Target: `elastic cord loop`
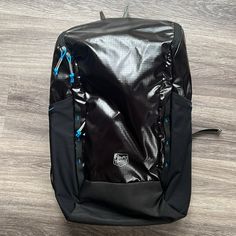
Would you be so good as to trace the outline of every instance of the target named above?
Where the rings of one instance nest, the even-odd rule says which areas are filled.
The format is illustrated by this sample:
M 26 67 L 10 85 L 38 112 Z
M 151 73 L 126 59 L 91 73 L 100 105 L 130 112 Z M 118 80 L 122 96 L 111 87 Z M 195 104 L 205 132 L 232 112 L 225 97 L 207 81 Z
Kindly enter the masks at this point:
M 61 54 L 57 63 L 54 69 L 53 70 L 54 75 L 57 76 L 59 71 L 59 68 L 67 52 L 67 50 L 65 46 L 63 46 L 60 50 Z

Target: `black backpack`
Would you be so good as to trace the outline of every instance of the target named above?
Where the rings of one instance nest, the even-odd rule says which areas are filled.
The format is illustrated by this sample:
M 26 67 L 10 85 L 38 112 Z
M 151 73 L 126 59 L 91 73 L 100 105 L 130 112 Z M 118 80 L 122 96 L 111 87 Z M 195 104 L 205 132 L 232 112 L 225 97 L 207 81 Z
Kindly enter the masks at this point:
M 57 200 L 67 220 L 85 223 L 113 225 L 141 225 L 165 223 L 171 222 L 186 216 L 189 206 L 191 191 L 191 146 L 192 140 L 191 117 L 191 98 L 192 94 L 190 73 L 183 30 L 179 24 L 168 21 L 149 20 L 134 18 L 110 18 L 105 20 L 103 16 L 101 20 L 72 28 L 64 32 L 58 37 L 53 58 L 51 79 L 49 115 L 50 124 L 51 170 L 51 179 Z

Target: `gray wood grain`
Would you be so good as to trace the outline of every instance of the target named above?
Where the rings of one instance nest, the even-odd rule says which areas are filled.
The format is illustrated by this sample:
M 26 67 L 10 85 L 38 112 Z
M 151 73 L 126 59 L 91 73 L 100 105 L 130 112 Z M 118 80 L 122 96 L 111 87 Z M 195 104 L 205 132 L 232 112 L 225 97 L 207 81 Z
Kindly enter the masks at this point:
M 236 235 L 236 101 L 236 2 L 232 0 L 200 0 L 160 1 L 154 0 L 130 1 L 130 15 L 136 17 L 173 20 L 181 24 L 185 30 L 190 64 L 193 81 L 193 130 L 206 127 L 219 127 L 223 129 L 221 137 L 211 136 L 202 136 L 193 141 L 193 183 L 191 204 L 188 216 L 181 221 L 167 225 L 162 225 L 143 227 L 119 227 L 87 225 L 66 222 L 59 208 L 49 181 L 49 170 L 50 166 L 48 132 L 48 120 L 47 113 L 49 80 L 53 50 L 56 39 L 60 32 L 70 27 L 99 19 L 98 11 L 103 10 L 107 17 L 120 17 L 128 1 L 102 0 L 79 1 L 65 0 L 52 1 L 0 0 L 0 7 L 0 235 L 96 235 L 100 236 L 121 235 L 210 235 L 218 236 L 227 235 Z

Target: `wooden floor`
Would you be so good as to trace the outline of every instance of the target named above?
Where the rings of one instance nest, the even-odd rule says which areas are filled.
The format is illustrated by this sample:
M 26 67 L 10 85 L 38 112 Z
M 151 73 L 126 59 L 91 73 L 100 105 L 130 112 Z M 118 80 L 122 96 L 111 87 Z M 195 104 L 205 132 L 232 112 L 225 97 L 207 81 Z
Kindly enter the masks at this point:
M 107 17 L 120 17 L 124 7 L 129 1 L 103 0 L 78 1 L 66 0 L 51 1 L 1 0 L 0 5 L 0 235 L 63 235 L 98 236 L 123 235 L 150 235 L 206 235 L 211 236 L 236 235 L 236 39 L 236 0 L 205 0 L 190 1 L 186 0 L 174 1 L 135 0 L 130 2 L 130 10 L 131 16 L 135 17 L 172 20 L 181 24 L 185 30 L 190 64 L 193 82 L 193 129 L 208 127 L 219 127 L 224 130 L 220 137 L 208 135 L 200 137 L 193 142 L 193 183 L 191 204 L 188 216 L 181 221 L 167 225 L 161 225 L 146 227 L 119 227 L 87 225 L 66 222 L 57 204 L 49 179 L 50 160 L 49 155 L 48 124 L 47 108 L 48 104 L 49 80 L 53 50 L 56 39 L 60 32 L 76 25 L 98 20 L 98 12 L 102 9 Z

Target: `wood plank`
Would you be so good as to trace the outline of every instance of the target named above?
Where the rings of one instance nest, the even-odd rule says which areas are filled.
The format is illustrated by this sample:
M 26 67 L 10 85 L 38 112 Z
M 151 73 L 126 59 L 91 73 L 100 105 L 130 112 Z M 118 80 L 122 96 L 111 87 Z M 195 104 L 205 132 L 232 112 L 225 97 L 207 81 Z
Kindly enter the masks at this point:
M 211 236 L 236 235 L 236 128 L 236 40 L 236 2 L 232 0 L 196 0 L 164 1 L 150 0 L 118 1 L 112 0 L 66 1 L 60 0 L 56 1 L 36 0 L 29 1 L 1 0 L 0 6 L 0 137 L 0 235 L 91 235 L 106 236 L 117 235 L 161 235 L 175 236 L 180 235 L 206 235 Z M 188 216 L 182 220 L 168 225 L 162 225 L 139 227 L 123 227 L 101 226 L 70 223 L 65 220 L 56 202 L 49 178 L 50 161 L 49 150 L 47 107 L 48 109 L 49 80 L 53 51 L 57 36 L 63 31 L 70 27 L 99 19 L 98 11 L 103 10 L 107 17 L 120 17 L 128 1 L 130 5 L 130 15 L 135 17 L 170 20 L 180 23 L 185 30 L 189 60 L 193 82 L 193 130 L 208 127 L 219 127 L 223 129 L 223 134 L 219 137 L 208 135 L 197 138 L 193 143 L 193 183 L 191 204 Z

